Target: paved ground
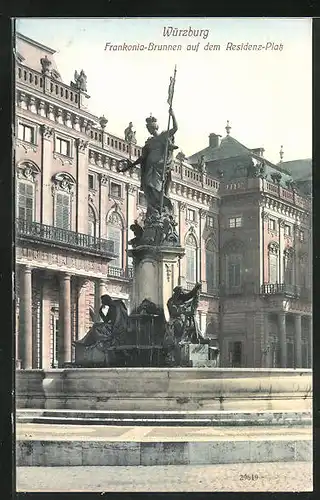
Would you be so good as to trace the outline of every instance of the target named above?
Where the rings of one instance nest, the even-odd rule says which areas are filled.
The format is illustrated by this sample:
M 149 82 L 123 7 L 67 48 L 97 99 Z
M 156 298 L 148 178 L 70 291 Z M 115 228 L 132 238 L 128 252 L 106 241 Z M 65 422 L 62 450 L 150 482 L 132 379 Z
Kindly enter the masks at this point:
M 16 482 L 16 488 L 18 492 L 67 492 L 81 492 L 85 491 L 104 492 L 207 492 L 222 491 L 289 492 L 312 491 L 312 464 L 305 462 L 297 462 L 293 463 L 273 463 L 196 466 L 173 466 L 89 467 L 17 467 Z
M 116 426 L 74 425 L 44 424 L 27 424 L 17 423 L 16 428 L 16 438 L 19 440 L 67 440 L 100 441 L 128 441 L 159 442 L 172 441 L 181 442 L 188 441 L 237 440 L 264 439 L 269 438 L 274 440 L 286 438 L 287 439 L 305 439 L 312 438 L 312 426 L 285 427 L 281 426 L 234 427 L 164 427 L 149 427 Z

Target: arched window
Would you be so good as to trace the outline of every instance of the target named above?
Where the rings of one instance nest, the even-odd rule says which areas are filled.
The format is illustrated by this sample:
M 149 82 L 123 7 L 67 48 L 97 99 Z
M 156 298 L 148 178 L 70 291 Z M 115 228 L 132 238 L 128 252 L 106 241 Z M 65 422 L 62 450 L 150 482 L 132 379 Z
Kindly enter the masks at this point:
M 122 257 L 123 247 L 123 226 L 121 216 L 115 212 L 112 212 L 109 216 L 107 224 L 107 239 L 114 241 L 114 251 L 117 255 L 117 258 L 112 261 L 111 265 L 118 268 L 122 268 L 123 256 Z
M 294 252 L 292 248 L 287 248 L 289 249 L 284 250 L 283 262 L 284 268 L 284 283 L 289 285 L 293 285 L 294 283 Z
M 66 173 L 57 173 L 53 178 L 54 209 L 54 226 L 66 230 L 71 230 L 71 209 L 72 195 L 74 187 L 76 183 L 74 178 L 70 174 Z
M 194 284 L 197 280 L 197 245 L 196 238 L 191 234 L 187 236 L 185 243 L 185 248 L 186 254 L 185 252 L 186 264 L 186 281 Z
M 268 249 L 268 253 L 269 275 L 269 283 L 273 284 L 278 283 L 279 283 L 279 247 L 277 243 L 273 242 L 272 241 L 269 245 Z
M 29 224 L 35 220 L 35 195 L 36 177 L 40 172 L 39 168 L 32 162 L 28 161 L 22 163 L 17 166 L 17 214 L 18 218 L 25 221 Z
M 93 208 L 89 204 L 88 209 L 88 234 L 93 237 L 96 237 L 96 218 L 95 213 Z
M 208 292 L 214 291 L 217 287 L 218 283 L 218 256 L 216 246 L 214 241 L 211 237 L 206 243 L 205 257 L 206 261 L 206 274 L 207 288 Z
M 18 191 L 18 195 L 17 199 L 18 203 L 18 218 L 27 222 L 31 223 L 34 219 L 34 185 L 30 182 L 19 181 L 17 185 Z
M 56 193 L 55 216 L 55 226 L 62 229 L 69 230 L 71 225 L 70 220 L 71 204 L 70 195 L 66 193 Z

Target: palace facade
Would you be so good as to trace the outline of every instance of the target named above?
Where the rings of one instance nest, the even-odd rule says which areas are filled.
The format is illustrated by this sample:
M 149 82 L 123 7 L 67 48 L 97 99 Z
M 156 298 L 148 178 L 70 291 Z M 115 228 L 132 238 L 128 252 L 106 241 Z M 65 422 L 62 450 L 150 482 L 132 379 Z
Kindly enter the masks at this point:
M 117 163 L 129 158 L 133 160 L 140 156 L 141 146 L 111 134 L 105 118 L 92 115 L 88 109 L 89 95 L 74 83 L 69 85 L 62 81 L 55 63 L 53 50 L 18 33 L 16 43 L 16 112 L 15 116 L 16 242 L 16 365 L 24 369 L 61 367 L 74 360 L 72 342 L 86 334 L 95 316 L 101 295 L 105 293 L 124 300 L 130 310 L 133 268 L 126 251 L 128 241 L 134 236 L 129 227 L 136 218 L 142 225 L 146 209 L 144 196 L 140 189 L 139 168 L 127 174 L 117 173 Z M 312 367 L 311 291 L 312 287 L 311 222 L 311 160 L 281 161 L 276 165 L 264 158 L 262 148 L 248 149 L 231 136 L 231 127 L 227 124 L 225 138 L 211 132 L 207 147 L 187 158 L 180 150 L 175 159 L 171 192 L 180 239 L 187 252 L 179 263 L 179 278 L 182 286 L 190 290 L 198 280 L 203 284 L 198 312 L 198 321 L 204 335 L 221 349 L 220 364 L 225 367 Z

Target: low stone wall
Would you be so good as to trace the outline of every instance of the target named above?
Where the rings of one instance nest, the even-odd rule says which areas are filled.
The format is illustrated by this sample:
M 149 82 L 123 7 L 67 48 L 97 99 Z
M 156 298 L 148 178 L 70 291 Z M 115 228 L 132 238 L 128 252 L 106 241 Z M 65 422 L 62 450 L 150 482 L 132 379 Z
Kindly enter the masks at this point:
M 16 403 L 18 408 L 72 409 L 95 410 L 236 410 L 253 411 L 274 410 L 303 410 L 312 408 L 312 371 L 305 369 L 247 369 L 217 368 L 94 368 L 90 369 L 78 368 L 48 370 L 18 370 L 16 374 Z

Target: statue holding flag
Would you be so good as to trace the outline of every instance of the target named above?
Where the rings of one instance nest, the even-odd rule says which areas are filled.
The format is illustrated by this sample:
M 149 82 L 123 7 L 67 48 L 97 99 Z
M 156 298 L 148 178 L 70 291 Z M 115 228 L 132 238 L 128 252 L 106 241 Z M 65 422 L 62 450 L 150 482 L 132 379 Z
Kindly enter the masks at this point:
M 117 167 L 119 172 L 124 172 L 140 164 L 141 166 L 141 189 L 144 193 L 147 201 L 147 218 L 151 216 L 157 216 L 161 218 L 162 214 L 172 214 L 172 204 L 168 195 L 171 179 L 171 171 L 173 163 L 173 151 L 178 148 L 174 143 L 174 135 L 178 129 L 177 122 L 172 107 L 176 70 L 175 68 L 174 76 L 170 78 L 170 82 L 168 94 L 169 114 L 167 130 L 160 133 L 158 131 L 159 127 L 156 118 L 151 115 L 146 119 L 146 126 L 148 131 L 151 135 L 147 140 L 142 150 L 141 156 L 133 162 L 127 161 L 126 165 Z M 170 129 L 170 122 L 172 118 L 172 126 Z

